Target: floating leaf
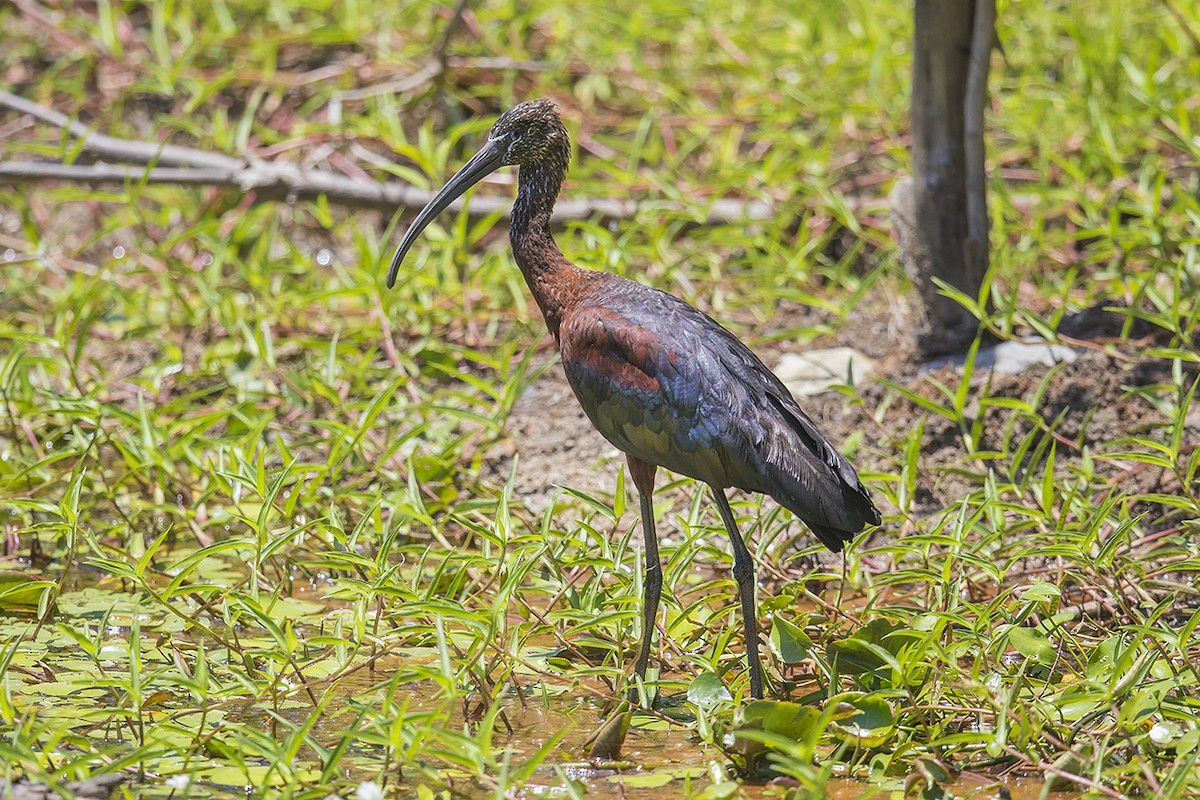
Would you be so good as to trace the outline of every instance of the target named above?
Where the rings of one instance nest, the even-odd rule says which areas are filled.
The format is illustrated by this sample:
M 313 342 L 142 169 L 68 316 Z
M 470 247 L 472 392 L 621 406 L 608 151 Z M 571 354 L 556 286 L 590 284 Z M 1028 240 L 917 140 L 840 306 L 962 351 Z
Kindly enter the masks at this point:
M 665 770 L 654 770 L 638 774 L 613 776 L 609 778 L 609 782 L 619 783 L 623 786 L 629 788 L 640 788 L 651 789 L 666 786 L 676 780 L 676 776 Z
M 789 742 L 807 741 L 815 731 L 822 715 L 819 709 L 797 703 L 767 700 L 754 700 L 741 710 L 741 723 L 734 731 L 734 750 L 744 756 L 748 763 L 766 749 L 769 744 L 783 744 Z
M 1067 693 L 1055 702 L 1063 719 L 1067 721 L 1076 721 L 1098 710 L 1104 704 L 1109 703 L 1109 698 L 1104 693 L 1093 691 Z
M 694 679 L 689 686 L 687 693 L 688 701 L 702 710 L 707 711 L 719 703 L 731 701 L 732 697 L 718 676 L 711 672 L 703 672 Z
M 276 621 L 291 620 L 313 622 L 320 622 L 322 618 L 330 614 L 329 606 L 295 597 L 283 597 L 270 603 L 268 607 L 264 609 L 272 619 Z
M 839 698 L 843 704 L 850 706 L 854 710 L 842 719 L 830 723 L 830 729 L 839 738 L 851 744 L 864 747 L 880 747 L 892 736 L 895 726 L 895 718 L 890 704 L 878 694 L 872 694 L 844 695 Z
M 718 782 L 708 786 L 701 795 L 702 800 L 727 800 L 735 796 L 739 789 L 739 784 L 731 781 Z
M 938 758 L 918 757 L 913 764 L 913 770 L 906 778 L 904 784 L 904 795 L 907 797 L 918 792 L 921 800 L 953 800 L 957 796 L 943 785 L 951 782 L 953 778 L 951 771 Z
M 621 750 L 631 723 L 632 715 L 627 702 L 623 704 L 607 719 L 584 746 L 590 746 L 587 756 L 590 761 L 614 761 L 620 758 Z

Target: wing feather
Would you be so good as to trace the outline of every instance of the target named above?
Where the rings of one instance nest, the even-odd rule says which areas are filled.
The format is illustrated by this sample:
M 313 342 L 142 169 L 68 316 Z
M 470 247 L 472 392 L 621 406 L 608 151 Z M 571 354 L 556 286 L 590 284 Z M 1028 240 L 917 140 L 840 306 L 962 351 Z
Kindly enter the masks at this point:
M 617 447 L 641 459 L 722 488 L 733 487 L 769 494 L 804 520 L 830 549 L 840 550 L 842 543 L 866 524 L 879 523 L 879 516 L 852 466 L 821 433 L 774 374 L 744 344 L 708 316 L 672 296 L 623 279 L 603 284 L 604 291 L 563 320 L 559 339 L 567 378 L 586 413 L 601 433 Z

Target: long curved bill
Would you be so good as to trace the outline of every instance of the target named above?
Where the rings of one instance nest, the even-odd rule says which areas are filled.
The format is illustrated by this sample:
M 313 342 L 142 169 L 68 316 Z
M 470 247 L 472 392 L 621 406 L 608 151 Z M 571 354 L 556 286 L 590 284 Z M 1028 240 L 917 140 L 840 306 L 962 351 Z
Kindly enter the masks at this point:
M 421 232 L 444 210 L 454 201 L 484 177 L 502 166 L 506 148 L 502 141 L 489 139 L 485 145 L 443 186 L 419 214 L 406 232 L 391 261 L 386 282 L 388 289 L 393 287 L 401 264 L 408 251 Z

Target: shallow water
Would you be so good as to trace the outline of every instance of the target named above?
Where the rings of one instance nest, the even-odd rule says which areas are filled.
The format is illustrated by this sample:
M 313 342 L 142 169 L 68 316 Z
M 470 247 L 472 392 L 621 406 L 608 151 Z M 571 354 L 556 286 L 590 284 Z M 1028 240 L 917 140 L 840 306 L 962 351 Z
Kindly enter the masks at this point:
M 490 750 L 500 762 L 506 752 L 513 767 L 532 759 L 541 747 L 561 734 L 561 739 L 521 789 L 506 791 L 505 797 L 571 796 L 573 790 L 593 798 L 680 798 L 698 796 L 718 783 L 729 783 L 730 793 L 714 793 L 716 798 L 735 796 L 747 798 L 781 797 L 797 784 L 784 780 L 733 786 L 729 760 L 721 749 L 694 740 L 692 727 L 657 715 L 636 714 L 624 746 L 621 765 L 597 765 L 585 761 L 586 743 L 609 711 L 598 698 L 600 687 L 574 683 L 521 699 L 513 690 L 500 701 L 504 713 L 490 742 Z M 312 732 L 318 741 L 335 741 L 343 735 L 347 715 L 336 713 L 338 703 L 356 700 L 369 705 L 382 701 L 382 687 L 397 670 L 435 657 L 432 649 L 416 648 L 403 657 L 387 658 L 338 682 L 338 694 L 346 700 L 332 702 Z M 467 717 L 482 714 L 477 696 L 465 704 L 463 697 L 441 699 L 433 683 L 411 682 L 396 687 L 392 700 L 405 702 L 409 714 L 431 714 L 437 725 L 453 730 L 475 732 Z M 114 608 L 111 594 L 97 591 L 93 572 L 79 569 L 73 580 L 73 591 L 61 598 L 61 612 L 86 617 L 93 607 L 104 609 L 110 632 L 128 637 L 122 609 Z M 1015 800 L 1041 798 L 1041 779 L 967 774 L 943 788 L 962 798 L 997 798 L 1003 786 Z M 821 796 L 841 799 L 903 796 L 903 775 L 876 786 L 841 775 L 825 783 Z M 429 766 L 442 771 L 424 780 L 430 787 L 449 781 L 456 797 L 497 797 L 489 778 L 442 768 L 446 765 L 435 759 Z M 345 776 L 357 780 L 375 780 L 384 761 L 383 751 L 362 742 L 349 750 L 341 763 Z M 195 797 L 227 797 L 235 787 L 228 780 L 202 771 L 189 792 Z M 418 788 L 419 773 L 389 778 L 387 789 L 395 797 L 413 796 Z M 312 709 L 304 703 L 276 710 L 279 715 L 302 723 Z M 153 781 L 138 786 L 148 796 L 166 796 L 171 789 Z M 291 601 L 315 593 L 298 582 Z M 686 707 L 667 708 L 667 714 L 687 715 Z M 1055 793 L 1048 797 L 1063 800 L 1079 794 Z M 83 601 L 97 593 L 105 596 L 89 604 Z M 155 627 L 147 620 L 142 621 L 142 631 Z M 242 714 L 261 714 L 261 710 L 247 708 Z M 329 603 L 315 602 L 314 608 L 331 607 Z M 528 691 L 533 677 L 522 677 Z M 32 690 L 46 690 L 43 683 Z
M 563 731 L 562 739 L 521 791 L 506 793 L 508 797 L 569 797 L 568 779 L 588 798 L 679 798 L 699 796 L 716 783 L 735 780 L 725 754 L 718 748 L 694 741 L 690 727 L 646 714 L 635 714 L 618 766 L 589 763 L 584 756 L 590 736 L 603 721 L 606 710 L 598 700 L 578 694 L 528 698 L 523 703 L 514 694 L 503 701 L 505 719 L 513 730 L 494 734 L 492 744 L 498 750 L 510 749 L 515 764 L 530 756 L 554 736 Z M 1043 783 L 1038 778 L 975 774 L 965 774 L 943 787 L 958 798 L 998 798 L 1003 787 L 1014 800 L 1034 800 L 1042 797 Z M 877 786 L 843 776 L 827 781 L 820 796 L 834 799 L 904 797 L 902 777 Z M 781 797 L 798 783 L 784 778 L 759 783 L 742 783 L 734 796 L 745 798 Z M 454 781 L 454 794 L 465 797 L 493 797 L 495 789 L 465 775 Z M 420 691 L 421 687 L 415 687 L 413 710 L 429 710 L 439 706 Z M 393 787 L 402 797 L 416 791 L 416 785 L 403 782 Z M 1049 800 L 1065 800 L 1081 796 L 1077 793 L 1054 792 L 1048 795 Z M 463 725 L 460 702 L 452 715 L 451 726 Z

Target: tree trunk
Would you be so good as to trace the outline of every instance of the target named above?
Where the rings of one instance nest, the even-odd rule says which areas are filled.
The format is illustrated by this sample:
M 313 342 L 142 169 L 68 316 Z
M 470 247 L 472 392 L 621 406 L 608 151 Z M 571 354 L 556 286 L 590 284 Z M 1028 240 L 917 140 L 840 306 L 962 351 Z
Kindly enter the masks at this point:
M 974 298 L 978 296 L 988 265 L 987 215 L 984 168 L 983 121 L 987 74 L 994 37 L 995 0 L 916 0 L 911 118 L 913 178 L 901 179 L 893 190 L 891 202 L 903 260 L 917 291 L 912 341 L 918 355 L 926 357 L 964 350 L 977 334 L 978 322 L 964 306 L 941 294 L 934 277 Z

